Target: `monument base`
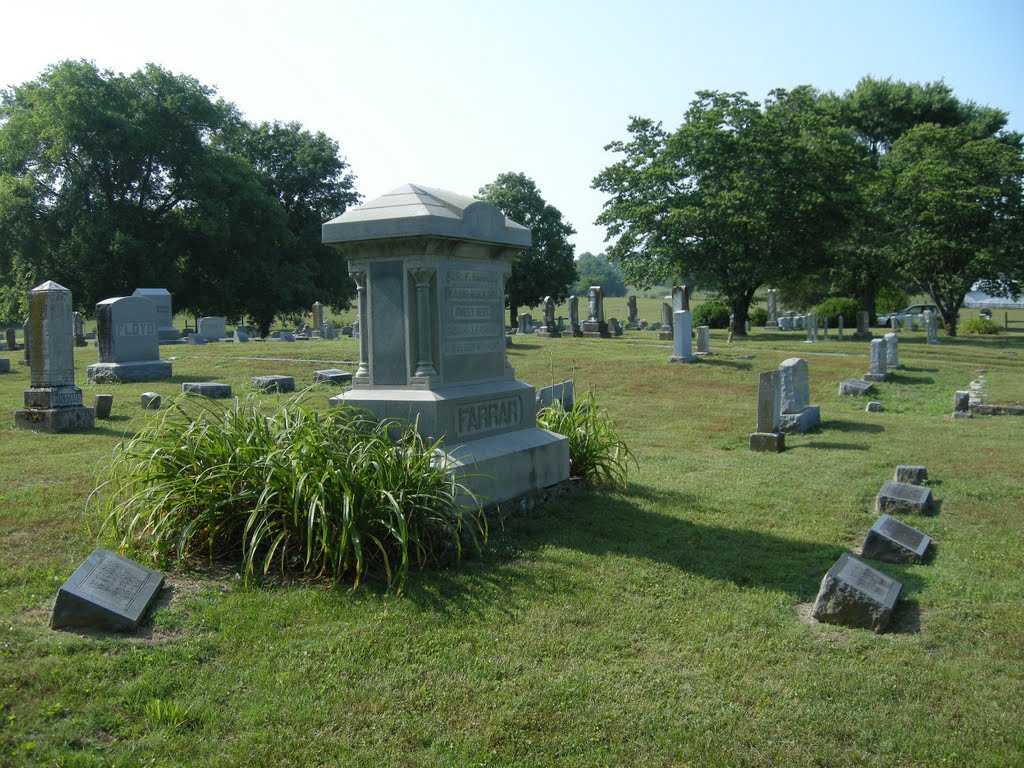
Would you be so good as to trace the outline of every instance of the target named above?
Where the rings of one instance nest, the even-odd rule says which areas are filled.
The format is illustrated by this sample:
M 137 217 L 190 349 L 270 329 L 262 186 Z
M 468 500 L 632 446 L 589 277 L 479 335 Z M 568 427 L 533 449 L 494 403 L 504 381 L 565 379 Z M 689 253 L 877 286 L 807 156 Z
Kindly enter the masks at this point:
M 807 406 L 800 411 L 795 413 L 782 413 L 780 417 L 780 431 L 784 433 L 804 433 L 820 427 L 820 406 Z
M 764 433 L 760 432 L 750 433 L 749 440 L 749 446 L 750 450 L 758 452 L 780 452 L 784 450 L 785 444 L 785 434 L 776 432 L 774 433 L 768 432 Z
M 69 407 L 45 409 L 20 409 L 15 411 L 14 418 L 16 428 L 27 429 L 39 432 L 50 433 L 58 433 L 90 430 L 94 428 L 95 422 L 95 413 L 93 408 L 82 406 L 73 406 Z
M 97 363 L 87 367 L 87 381 L 92 382 L 118 382 L 123 383 L 156 381 L 171 378 L 172 374 L 172 363 L 164 361 L 142 361 L 118 363 Z
M 573 337 L 582 337 L 583 333 L 580 325 L 576 324 L 570 324 L 569 335 Z
M 891 380 L 893 374 L 888 373 L 881 374 L 867 373 L 862 376 L 863 380 L 871 382 L 883 382 Z
M 569 478 L 569 453 L 568 438 L 538 427 L 534 427 L 447 446 L 446 463 L 457 479 L 487 503 L 498 503 L 563 482 Z
M 768 321 L 764 327 L 764 330 L 769 331 L 779 331 L 780 329 L 779 323 L 775 321 Z
M 668 340 L 670 341 L 674 339 L 673 331 L 670 329 L 666 330 L 659 330 L 659 340 Z
M 698 359 L 696 355 L 680 356 L 673 355 L 668 358 L 669 363 L 694 363 Z
M 560 338 L 563 334 L 556 328 L 551 328 L 543 326 L 536 330 L 534 335 L 538 337 L 549 338 Z
M 581 324 L 582 337 L 601 338 L 610 338 L 611 336 L 607 322 L 587 321 Z

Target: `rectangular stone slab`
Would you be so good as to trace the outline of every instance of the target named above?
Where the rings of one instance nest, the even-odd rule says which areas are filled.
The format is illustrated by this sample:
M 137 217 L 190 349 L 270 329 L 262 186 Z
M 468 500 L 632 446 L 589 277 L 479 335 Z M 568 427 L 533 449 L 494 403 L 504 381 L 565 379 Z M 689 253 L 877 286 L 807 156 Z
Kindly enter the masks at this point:
M 231 397 L 231 386 L 226 384 L 209 382 L 182 382 L 182 392 L 197 394 L 216 399 L 225 399 Z
M 339 369 L 326 369 L 314 371 L 314 383 L 328 383 L 339 384 L 350 383 L 352 380 L 352 373 Z
M 884 631 L 888 624 L 902 588 L 901 584 L 845 552 L 823 578 L 812 612 L 813 617 L 821 622 L 845 626 L 866 628 L 878 632 Z
M 932 500 L 931 488 L 889 480 L 883 486 L 876 497 L 876 513 L 881 514 L 893 514 L 910 513 L 927 514 Z
M 52 629 L 76 627 L 118 631 L 128 631 L 136 628 L 145 612 L 162 586 L 164 579 L 162 574 L 132 561 L 104 548 L 97 548 L 60 588 L 50 623 Z
M 931 542 L 930 536 L 886 514 L 882 514 L 869 531 L 862 548 L 862 557 L 886 562 L 899 563 L 904 562 L 917 563 L 921 562 Z
M 855 379 L 849 379 L 839 383 L 839 395 L 858 396 L 865 396 L 873 390 L 874 386 L 871 382 Z
M 252 377 L 251 385 L 255 390 L 263 392 L 295 392 L 295 386 L 294 377 L 279 375 L 269 375 L 263 376 Z
M 894 480 L 898 482 L 919 485 L 928 479 L 927 468 L 922 465 L 898 465 L 895 470 Z

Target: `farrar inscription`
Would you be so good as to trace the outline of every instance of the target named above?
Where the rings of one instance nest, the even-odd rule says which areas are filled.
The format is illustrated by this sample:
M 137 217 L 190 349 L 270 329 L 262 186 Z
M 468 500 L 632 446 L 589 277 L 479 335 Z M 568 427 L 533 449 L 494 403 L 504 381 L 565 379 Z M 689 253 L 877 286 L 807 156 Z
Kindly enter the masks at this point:
M 462 436 L 502 428 L 517 426 L 521 423 L 521 403 L 519 397 L 510 397 L 463 406 L 458 409 L 458 435 Z

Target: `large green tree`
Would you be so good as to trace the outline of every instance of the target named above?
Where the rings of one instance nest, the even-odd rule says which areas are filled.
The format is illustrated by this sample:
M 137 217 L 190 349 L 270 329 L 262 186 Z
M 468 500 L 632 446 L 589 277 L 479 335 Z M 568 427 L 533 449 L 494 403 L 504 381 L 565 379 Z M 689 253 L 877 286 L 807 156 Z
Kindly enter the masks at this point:
M 813 88 L 805 86 L 790 91 L 774 90 L 763 106 L 740 93 L 700 92 L 687 111 L 684 123 L 671 135 L 648 119 L 632 118 L 629 142 L 613 142 L 605 148 L 625 156 L 596 177 L 593 186 L 609 195 L 597 223 L 606 225 L 613 242 L 608 255 L 623 268 L 632 285 L 649 286 L 690 274 L 727 300 L 736 316 L 737 333 L 743 333 L 748 310 L 758 287 L 819 268 L 826 256 L 828 244 L 847 232 L 849 200 L 856 195 L 851 179 L 856 160 L 851 133 L 839 127 L 831 109 Z
M 477 197 L 493 204 L 508 217 L 532 230 L 533 246 L 514 257 L 511 274 L 506 284 L 506 305 L 509 309 L 511 325 L 517 324 L 519 307 L 536 307 L 549 294 L 557 303 L 567 299 L 577 278 L 573 246 L 568 239 L 576 230 L 563 217 L 559 210 L 545 201 L 534 181 L 521 173 L 505 172 L 479 190 Z
M 349 295 L 346 272 L 319 246 L 319 224 L 356 199 L 336 145 L 321 134 L 311 135 L 295 124 L 248 126 L 235 108 L 193 79 L 150 65 L 129 75 L 103 71 L 90 62 L 66 61 L 49 68 L 37 79 L 0 94 L 0 311 L 19 312 L 17 297 L 39 280 L 54 279 L 71 289 L 78 309 L 91 314 L 96 301 L 144 286 L 169 288 L 179 308 L 238 319 L 247 315 L 266 328 L 276 313 L 294 311 L 315 301 L 314 285 L 321 287 L 328 302 L 342 305 Z
M 992 125 L 982 127 L 969 123 L 955 128 L 926 122 L 910 129 L 894 142 L 880 164 L 879 183 L 875 186 L 878 206 L 884 206 L 892 237 L 892 249 L 899 272 L 926 290 L 941 312 L 948 335 L 956 336 L 956 318 L 965 297 L 975 282 L 986 281 L 1008 293 L 1019 291 L 1024 277 L 1024 153 L 1021 134 L 998 131 L 995 135 L 983 135 Z

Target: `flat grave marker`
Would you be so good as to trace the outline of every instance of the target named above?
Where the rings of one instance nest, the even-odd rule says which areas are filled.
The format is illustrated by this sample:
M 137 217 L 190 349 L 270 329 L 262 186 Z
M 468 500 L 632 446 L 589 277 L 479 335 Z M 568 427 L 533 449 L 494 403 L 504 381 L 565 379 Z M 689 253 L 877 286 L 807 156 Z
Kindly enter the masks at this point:
M 902 588 L 901 584 L 869 566 L 850 554 L 844 553 L 823 578 L 812 612 L 813 617 L 820 622 L 869 629 L 881 633 L 888 625 Z
M 295 384 L 294 377 L 279 375 L 269 375 L 265 376 L 259 376 L 251 378 L 251 386 L 256 390 L 262 392 L 278 392 L 283 393 L 295 391 Z
M 162 574 L 132 561 L 104 548 L 96 548 L 59 590 L 50 623 L 50 629 L 73 628 L 89 628 L 116 631 L 129 631 L 138 627 L 140 620 L 165 581 Z
M 326 369 L 314 371 L 314 383 L 322 383 L 343 384 L 352 382 L 353 375 L 349 372 L 339 369 Z
M 862 549 L 862 557 L 892 563 L 921 563 L 932 539 L 922 532 L 884 513 L 876 521 L 866 536 Z
M 932 501 L 931 489 L 927 487 L 889 480 L 882 487 L 876 497 L 876 513 L 881 514 L 895 514 L 910 513 L 927 514 Z

